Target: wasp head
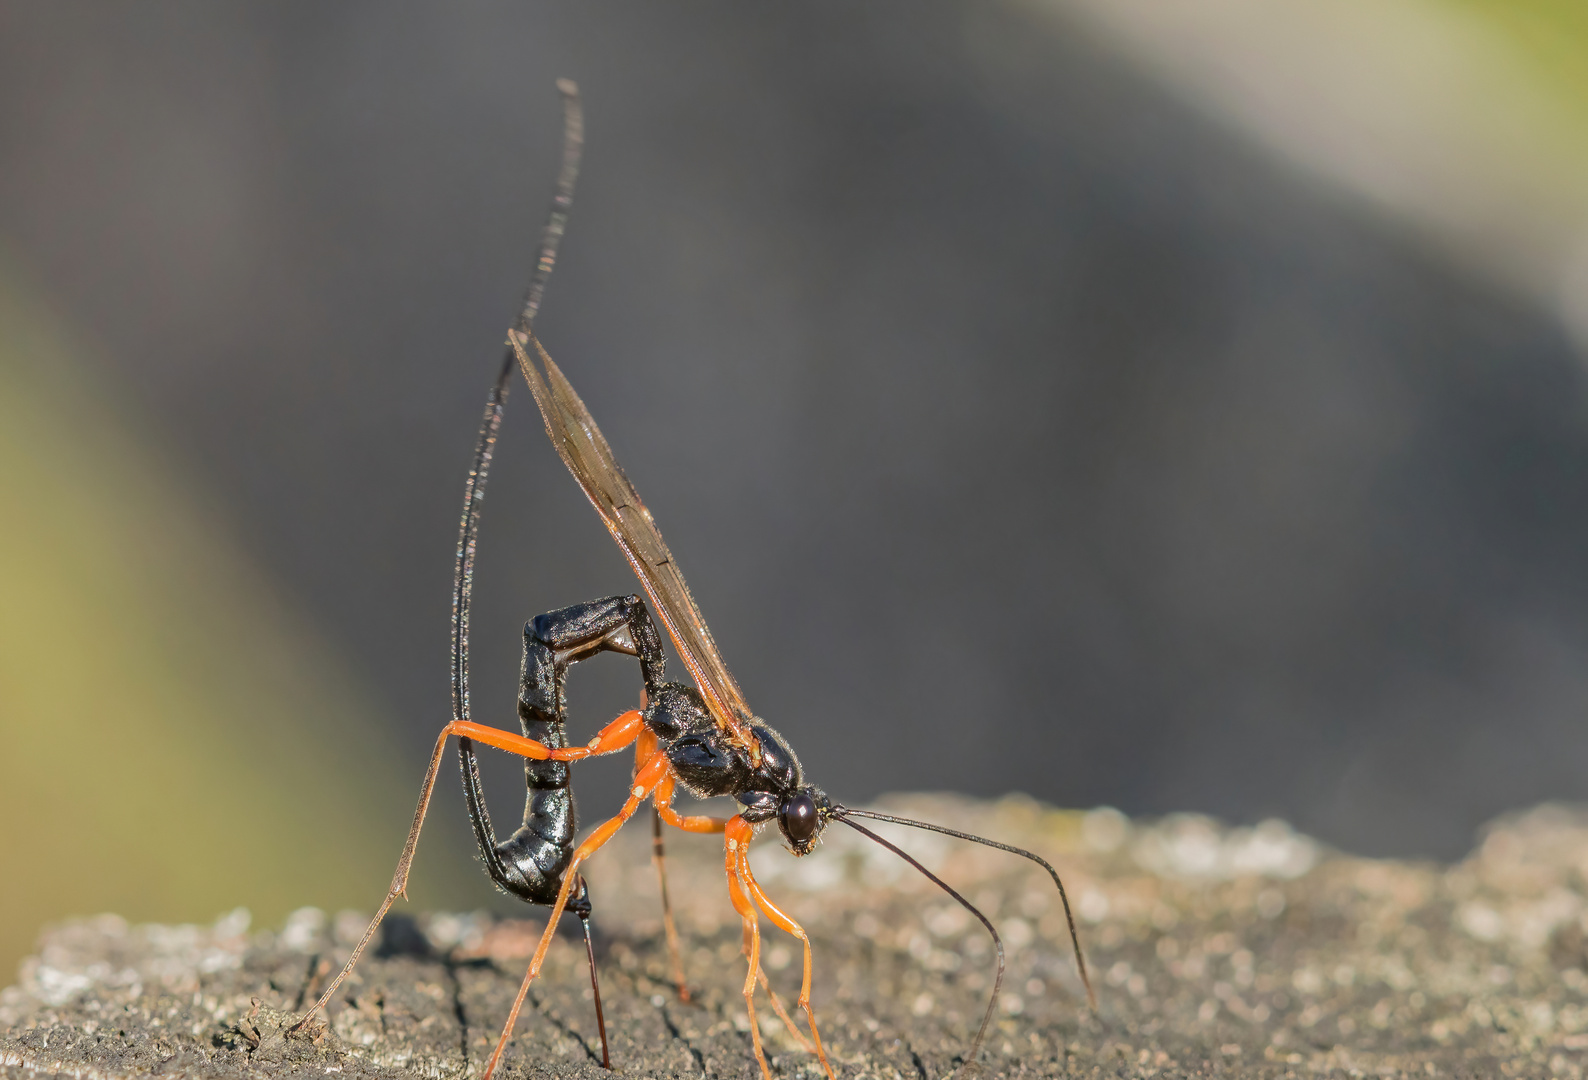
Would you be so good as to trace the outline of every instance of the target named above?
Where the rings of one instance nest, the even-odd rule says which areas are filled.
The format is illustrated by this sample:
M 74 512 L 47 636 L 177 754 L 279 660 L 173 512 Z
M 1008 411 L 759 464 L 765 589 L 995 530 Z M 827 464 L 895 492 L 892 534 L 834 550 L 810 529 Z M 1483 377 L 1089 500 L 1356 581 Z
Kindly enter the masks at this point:
M 800 762 L 781 734 L 757 719 L 752 726 L 761 748 L 761 764 L 750 776 L 744 790 L 735 794 L 743 809 L 740 816 L 751 822 L 759 823 L 775 819 L 790 851 L 797 856 L 809 854 L 813 850 L 830 816 L 831 803 L 821 789 L 803 783 Z
M 832 805 L 822 790 L 804 783 L 799 760 L 783 736 L 760 719 L 751 720 L 751 728 L 760 749 L 759 764 L 752 764 L 752 755 L 713 723 L 697 691 L 679 684 L 665 684 L 648 704 L 645 720 L 652 730 L 669 742 L 665 751 L 680 783 L 696 797 L 734 796 L 742 806 L 740 817 L 757 824 L 776 820 L 789 849 L 797 856 L 810 854 L 832 814 Z

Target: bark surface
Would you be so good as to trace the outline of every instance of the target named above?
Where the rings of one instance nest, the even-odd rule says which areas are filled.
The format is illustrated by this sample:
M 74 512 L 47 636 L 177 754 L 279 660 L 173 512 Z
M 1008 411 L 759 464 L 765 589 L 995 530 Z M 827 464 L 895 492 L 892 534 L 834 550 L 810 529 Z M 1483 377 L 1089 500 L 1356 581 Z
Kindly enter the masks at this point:
M 1036 849 L 1064 873 L 1101 1004 L 1090 1015 L 1073 968 L 1060 900 L 1047 875 L 1012 856 L 909 830 L 880 827 L 980 906 L 1003 932 L 1010 965 L 982 1062 L 982 1075 L 1170 1077 L 1581 1076 L 1588 1059 L 1588 815 L 1548 806 L 1495 823 L 1469 858 L 1453 866 L 1367 860 L 1332 853 L 1278 823 L 1232 830 L 1195 816 L 1134 823 L 1111 811 L 1059 812 L 1016 797 L 993 803 L 920 796 L 890 800 L 887 807 Z M 0 993 L 0 1076 L 147 1077 L 465 1077 L 478 1074 L 493 1045 L 543 922 L 397 910 L 378 953 L 367 957 L 332 1007 L 329 1026 L 314 1040 L 287 1040 L 281 1033 L 346 956 L 364 917 L 302 909 L 282 927 L 252 930 L 243 911 L 206 926 L 131 926 L 111 915 L 50 928 L 12 986 Z M 990 993 L 995 962 L 986 931 L 957 904 L 887 852 L 834 824 L 817 855 L 794 861 L 763 836 L 751 862 L 768 893 L 810 929 L 815 951 L 815 1010 L 836 1069 L 843 1079 L 938 1080 L 954 1073 Z M 680 1002 L 670 981 L 646 823 L 641 818 L 589 867 L 604 995 L 616 1069 L 627 1076 L 756 1077 L 743 1001 L 739 925 L 726 899 L 719 846 L 709 838 L 669 835 L 669 875 L 693 1002 Z M 578 924 L 570 918 L 526 1007 L 505 1058 L 503 1077 L 603 1077 Z M 775 1074 L 801 1080 L 822 1075 L 761 997 L 757 1006 Z M 763 924 L 765 969 L 791 1010 L 801 963 L 796 941 Z

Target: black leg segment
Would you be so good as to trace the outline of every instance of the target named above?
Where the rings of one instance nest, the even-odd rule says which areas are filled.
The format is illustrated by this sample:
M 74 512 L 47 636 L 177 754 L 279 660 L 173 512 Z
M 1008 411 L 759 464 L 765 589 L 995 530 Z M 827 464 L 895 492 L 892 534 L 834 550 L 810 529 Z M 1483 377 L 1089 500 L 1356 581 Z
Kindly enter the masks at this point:
M 518 712 L 524 735 L 554 749 L 567 747 L 564 684 L 568 666 L 606 650 L 637 656 L 648 694 L 654 698 L 662 689 L 665 677 L 665 660 L 658 632 L 642 599 L 631 595 L 592 601 L 541 615 L 526 625 Z M 523 823 L 506 841 L 497 842 L 484 799 L 472 741 L 459 739 L 459 755 L 470 816 L 488 873 L 502 889 L 530 903 L 549 906 L 554 903 L 573 852 L 577 818 L 567 762 L 525 760 L 527 795 Z M 588 914 L 589 904 L 583 888 L 567 907 L 576 914 Z

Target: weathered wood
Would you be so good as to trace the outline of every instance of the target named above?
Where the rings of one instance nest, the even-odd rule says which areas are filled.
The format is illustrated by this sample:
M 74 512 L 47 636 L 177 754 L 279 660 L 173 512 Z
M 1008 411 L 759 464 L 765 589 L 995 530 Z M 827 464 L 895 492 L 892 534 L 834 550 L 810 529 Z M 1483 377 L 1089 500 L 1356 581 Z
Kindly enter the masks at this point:
M 1012 857 L 902 830 L 890 832 L 983 907 L 1004 930 L 1011 960 L 1000 1017 L 987 1045 L 986 1076 L 1581 1076 L 1588 1050 L 1588 952 L 1584 943 L 1588 816 L 1548 807 L 1496 824 L 1470 858 L 1451 868 L 1332 855 L 1280 825 L 1229 831 L 1197 817 L 1134 824 L 1111 812 L 1061 813 L 1018 798 L 992 804 L 914 797 L 890 805 L 1039 850 L 1066 873 L 1101 999 L 1100 1016 L 1088 1015 L 1067 955 L 1062 915 L 1050 884 Z M 358 917 L 301 912 L 280 930 L 248 931 L 240 914 L 206 927 L 130 927 L 112 916 L 54 927 L 0 999 L 0 1075 L 86 1077 L 469 1076 L 488 1056 L 540 924 L 444 914 L 398 919 L 381 954 L 363 962 L 319 1042 L 286 1041 L 280 1033 L 362 929 Z M 770 893 L 806 923 L 816 944 L 816 1010 L 840 1076 L 939 1080 L 951 1073 L 989 991 L 992 957 L 981 927 L 894 858 L 834 825 L 821 852 L 797 863 L 764 840 L 751 860 Z M 742 1000 L 739 928 L 724 895 L 717 845 L 701 838 L 670 836 L 670 874 L 695 1004 L 679 1003 L 669 983 L 643 821 L 591 866 L 614 1060 L 626 1076 L 754 1076 Z M 581 947 L 559 940 L 506 1057 L 506 1077 L 601 1077 Z M 762 1008 L 770 1055 L 780 1076 L 814 1079 L 820 1069 Z M 800 957 L 785 935 L 768 932 L 766 959 L 775 986 L 792 998 Z

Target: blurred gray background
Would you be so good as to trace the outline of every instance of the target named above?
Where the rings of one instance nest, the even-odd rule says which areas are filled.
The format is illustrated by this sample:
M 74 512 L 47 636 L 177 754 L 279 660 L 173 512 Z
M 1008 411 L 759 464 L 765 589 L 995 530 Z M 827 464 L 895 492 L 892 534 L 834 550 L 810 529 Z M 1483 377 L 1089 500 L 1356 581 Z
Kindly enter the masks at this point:
M 915 1 L 856 4 L 0 4 L 0 244 L 96 347 L 103 383 L 365 686 L 414 782 L 447 709 L 447 619 L 456 516 L 476 423 L 546 210 L 560 142 L 556 76 L 580 82 L 589 122 L 584 178 L 538 329 L 648 500 L 753 707 L 792 739 L 814 781 L 847 802 L 894 790 L 1022 791 L 1064 806 L 1112 804 L 1134 814 L 1196 809 L 1242 823 L 1273 815 L 1359 853 L 1458 856 L 1478 824 L 1507 807 L 1588 794 L 1588 423 L 1582 361 L 1552 313 L 1455 266 L 1425 243 L 1212 122 L 1073 26 L 1018 5 Z M 542 610 L 636 588 L 632 576 L 553 452 L 522 386 L 513 397 L 484 521 L 475 627 L 476 719 L 511 726 L 522 622 Z M 577 670 L 570 693 L 578 733 L 634 702 L 632 663 L 607 657 Z M 580 774 L 585 821 L 617 805 L 628 761 Z M 470 844 L 449 771 L 436 843 Z M 509 760 L 488 775 L 503 815 L 516 816 L 522 783 Z

